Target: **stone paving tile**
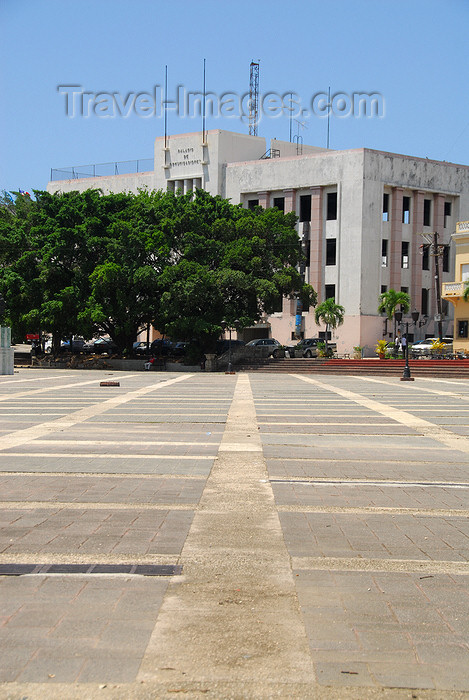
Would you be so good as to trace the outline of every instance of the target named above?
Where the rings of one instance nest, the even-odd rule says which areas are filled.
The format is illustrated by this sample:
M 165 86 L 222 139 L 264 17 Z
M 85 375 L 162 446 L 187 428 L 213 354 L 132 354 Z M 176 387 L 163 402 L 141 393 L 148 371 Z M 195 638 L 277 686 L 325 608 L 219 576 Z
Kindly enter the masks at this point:
M 397 514 L 391 516 L 380 514 L 316 513 L 297 513 L 281 512 L 279 516 L 284 530 L 286 545 L 291 556 L 328 557 L 350 557 L 469 561 L 469 533 L 465 532 L 467 526 L 463 518 L 444 518 Z
M 138 553 L 167 553 L 176 554 L 180 553 L 193 517 L 193 511 L 154 511 L 123 510 L 111 512 L 103 509 L 88 511 L 86 509 L 68 510 L 59 506 L 57 511 L 49 510 L 33 509 L 29 512 L 12 509 L 3 513 L 4 520 L 0 529 L 0 553 L 17 553 L 36 552 L 39 557 L 41 553 L 55 552 L 85 554 L 132 553 L 132 547 L 138 547 Z
M 461 461 L 461 455 L 458 462 L 452 462 L 450 472 L 446 460 L 446 455 L 441 455 L 442 459 L 437 459 L 434 454 L 432 460 L 412 461 L 408 459 L 402 461 L 394 460 L 384 460 L 348 459 L 343 457 L 333 461 L 329 459 L 300 458 L 296 459 L 273 457 L 267 459 L 267 464 L 270 477 L 313 478 L 354 479 L 409 481 L 413 482 L 418 481 L 428 482 L 433 481 L 449 481 L 453 483 L 469 483 L 469 463 Z
M 264 444 L 263 452 L 266 459 L 278 458 L 317 459 L 329 459 L 331 464 L 337 460 L 343 461 L 344 459 L 355 460 L 372 461 L 376 459 L 376 451 L 379 449 L 381 459 L 386 461 L 391 460 L 405 461 L 409 459 L 413 461 L 419 460 L 430 461 L 436 460 L 439 453 L 442 462 L 449 463 L 461 461 L 461 452 L 440 447 L 413 447 L 407 450 L 404 444 L 397 446 L 389 445 L 378 447 L 373 447 L 358 443 L 354 446 L 344 445 L 338 440 L 333 441 L 329 437 L 329 444 L 317 444 L 306 446 L 287 444 Z
M 129 682 L 134 680 L 157 617 L 168 582 L 164 579 L 137 577 L 100 577 L 94 580 L 89 577 L 36 577 L 14 579 L 0 579 L 0 598 L 15 602 L 0 631 L 0 681 L 63 682 Z
M 269 425 L 261 424 L 260 429 L 261 435 L 272 434 L 279 434 L 283 435 L 291 433 L 298 435 L 322 435 L 326 434 L 331 435 L 352 435 L 354 434 L 366 436 L 373 435 L 415 435 L 415 431 L 411 428 L 403 425 L 388 425 L 384 426 L 376 425 L 359 425 L 337 424 L 320 425 L 314 424 L 308 425 L 304 424 L 300 425 L 279 425 L 274 423 Z
M 173 459 L 169 460 L 162 457 L 142 460 L 137 458 L 113 459 L 74 458 L 30 457 L 10 457 L 6 460 L 2 460 L 0 467 L 0 472 L 39 472 L 43 471 L 63 473 L 130 474 L 169 474 L 207 476 L 213 464 L 213 459 L 189 459 L 181 460 Z
M 424 576 L 400 573 L 336 572 L 297 570 L 295 580 L 318 679 L 321 684 L 348 685 L 344 671 L 359 672 L 352 682 L 359 685 L 383 684 L 388 686 L 451 689 L 469 687 L 467 670 L 469 663 L 469 627 L 467 623 L 469 608 L 469 590 L 467 577 L 455 577 L 444 575 Z M 449 609 L 464 622 L 464 630 L 456 631 L 448 614 Z
M 344 483 L 335 485 L 324 483 L 319 485 L 299 483 L 277 483 L 272 484 L 274 494 L 277 505 L 296 505 L 300 511 L 303 506 L 340 507 L 377 507 L 431 509 L 469 509 L 469 489 L 453 489 L 441 487 L 390 487 L 375 485 Z M 433 524 L 438 528 L 438 520 Z M 427 524 L 428 528 L 433 531 L 431 525 Z

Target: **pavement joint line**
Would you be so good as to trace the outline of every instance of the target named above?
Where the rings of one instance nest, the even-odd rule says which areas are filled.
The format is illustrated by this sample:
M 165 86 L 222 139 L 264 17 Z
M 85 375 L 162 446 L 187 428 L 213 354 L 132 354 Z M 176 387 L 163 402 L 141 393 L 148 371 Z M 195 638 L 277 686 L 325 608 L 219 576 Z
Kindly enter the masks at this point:
M 237 680 L 242 666 L 245 680 L 267 679 L 281 683 L 288 677 L 313 683 L 315 678 L 307 636 L 299 605 L 289 557 L 262 454 L 249 376 L 238 373 L 233 398 L 220 447 L 238 445 L 242 450 L 221 450 L 208 478 L 181 554 L 184 571 L 183 582 L 170 581 L 149 643 L 136 680 L 147 682 L 168 680 L 166 668 L 172 667 L 171 678 L 174 684 L 211 678 L 211 683 Z M 223 602 L 241 597 L 246 603 L 234 607 Z M 255 453 L 247 450 L 251 445 L 257 446 Z M 249 653 L 249 665 L 244 661 Z M 288 619 L 288 624 L 278 623 Z
M 421 516 L 430 517 L 469 517 L 469 510 L 443 509 L 410 508 L 394 507 L 373 507 L 369 506 L 365 507 L 331 506 L 304 506 L 300 504 L 296 505 L 277 505 L 279 512 L 317 513 L 350 514 L 366 514 L 377 515 L 396 514 Z
M 89 419 L 105 412 L 112 408 L 135 399 L 139 398 L 143 395 L 165 388 L 175 383 L 186 380 L 195 375 L 185 374 L 178 377 L 153 383 L 142 388 L 124 393 L 120 393 L 89 407 L 83 408 L 62 418 L 46 422 L 27 428 L 18 430 L 0 437 L 0 451 L 29 442 L 35 439 L 59 430 L 63 428 L 70 428 Z M 99 382 L 101 378 L 96 379 L 82 384 Z M 135 375 L 126 375 L 120 378 L 121 382 L 127 376 Z M 107 395 L 107 391 L 103 391 L 103 397 Z M 76 387 L 77 383 L 70 386 Z
M 354 557 L 346 558 L 324 557 L 291 557 L 293 570 L 320 570 L 343 571 L 370 571 L 396 573 L 425 573 L 459 575 L 469 575 L 469 562 L 429 560 L 373 559 Z
M 105 453 L 61 453 L 25 452 L 10 452 L 4 451 L 4 457 L 15 457 L 54 458 L 85 459 L 129 459 L 158 460 L 162 459 L 177 460 L 211 460 L 216 459 L 216 454 L 210 455 L 177 455 L 155 454 L 127 454 Z M 5 450 L 9 448 L 2 448 Z
M 332 459 L 329 457 L 295 457 L 290 455 L 287 457 L 274 457 L 268 456 L 267 459 L 270 462 L 275 461 L 304 462 L 318 462 L 330 464 Z M 428 460 L 420 461 L 408 459 L 394 459 L 391 457 L 386 457 L 385 461 L 388 463 L 398 465 L 436 465 L 441 466 L 441 461 Z M 334 463 L 341 464 L 351 464 L 355 465 L 368 464 L 370 459 L 364 459 L 344 457 L 345 458 L 334 457 Z M 273 442 L 270 446 L 274 446 Z
M 0 501 L 0 507 L 6 510 L 55 509 L 53 510 L 157 510 L 155 511 L 181 510 L 188 511 L 193 510 L 197 507 L 197 503 L 171 503 L 127 502 L 123 503 L 109 502 L 103 502 L 49 501 Z
M 184 474 L 164 473 L 152 474 L 140 473 L 90 472 L 46 472 L 10 471 L 0 471 L 0 480 L 6 476 L 22 477 L 27 476 L 37 478 L 48 477 L 55 478 L 59 477 L 70 478 L 95 478 L 99 479 L 103 478 L 112 479 L 149 479 L 162 480 L 171 479 L 206 480 L 206 476 Z
M 94 552 L 92 556 L 95 563 L 106 564 L 120 563 L 124 564 L 135 563 L 162 564 L 180 564 L 180 556 L 177 552 L 164 554 L 134 554 L 118 553 L 120 554 Z M 44 564 L 65 563 L 79 563 L 86 564 L 90 559 L 90 553 L 77 553 L 70 554 L 62 552 L 48 552 L 40 552 L 40 557 Z M 30 564 L 36 562 L 39 556 L 37 551 L 33 552 L 24 552 L 18 553 L 8 552 L 0 553 L 0 563 Z
M 34 397 L 38 394 L 53 391 L 95 384 L 101 380 L 99 379 L 95 379 L 79 382 L 75 382 L 58 386 L 50 386 L 31 390 L 33 391 L 25 391 L 12 394 L 6 394 L 4 395 L 0 394 L 0 402 L 8 400 L 13 400 L 25 396 L 29 397 L 34 396 Z M 119 380 L 135 377 L 138 375 L 134 374 L 119 376 Z M 1 383 L 0 388 L 1 390 Z
M 358 393 L 336 387 L 332 385 L 312 378 L 299 375 L 290 375 L 297 379 L 324 388 L 328 389 L 343 397 L 383 415 L 393 418 L 397 421 L 412 428 L 424 437 L 428 437 L 438 441 L 451 448 L 465 453 L 469 453 L 469 441 L 466 437 L 455 434 L 435 424 L 425 420 L 403 410 L 388 406 L 378 401 L 367 398 Z
M 82 440 L 78 438 L 73 440 L 45 439 L 38 439 L 34 441 L 34 445 L 46 445 L 50 446 L 55 445 L 71 445 L 75 446 L 88 445 L 107 446 L 116 444 L 116 440 Z M 190 446 L 217 447 L 217 443 L 213 441 L 209 442 L 179 441 L 173 441 L 169 440 L 163 441 L 157 441 L 145 440 L 145 446 Z M 118 445 L 141 445 L 143 441 L 119 440 Z
M 318 478 L 314 477 L 310 478 L 302 478 L 277 477 L 270 479 L 271 483 L 280 483 L 303 484 L 317 486 L 328 485 L 353 486 L 367 486 L 388 487 L 407 488 L 411 487 L 438 488 L 456 488 L 469 489 L 469 483 L 462 482 L 422 481 L 417 482 L 409 481 L 358 479 L 336 479 Z
M 16 379 L 10 380 L 0 379 L 0 388 L 5 384 L 15 384 L 27 382 L 47 381 L 54 380 L 60 380 L 69 378 L 76 375 L 71 373 L 67 375 L 52 376 L 50 375 L 38 377 L 30 377 L 22 379 Z M 6 374 L 2 376 L 7 376 Z

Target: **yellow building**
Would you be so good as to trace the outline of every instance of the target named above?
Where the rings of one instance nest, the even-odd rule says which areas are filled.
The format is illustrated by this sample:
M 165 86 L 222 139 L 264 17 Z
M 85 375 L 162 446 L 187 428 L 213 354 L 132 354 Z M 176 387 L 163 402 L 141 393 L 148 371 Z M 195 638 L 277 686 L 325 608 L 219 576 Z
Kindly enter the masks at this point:
M 462 351 L 469 353 L 469 301 L 464 301 L 463 296 L 465 290 L 469 283 L 469 221 L 465 221 L 456 223 L 456 232 L 452 236 L 456 246 L 455 255 L 455 282 L 443 283 L 442 290 L 442 297 L 452 303 L 454 307 L 454 342 L 453 347 L 455 352 Z

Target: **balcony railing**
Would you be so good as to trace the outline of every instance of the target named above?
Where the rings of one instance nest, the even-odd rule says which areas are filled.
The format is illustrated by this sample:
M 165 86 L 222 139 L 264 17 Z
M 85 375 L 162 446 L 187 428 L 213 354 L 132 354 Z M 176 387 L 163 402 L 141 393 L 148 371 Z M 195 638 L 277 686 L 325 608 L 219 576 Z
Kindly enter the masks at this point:
M 442 297 L 462 297 L 467 285 L 467 282 L 451 282 L 447 283 L 443 283 L 442 287 Z

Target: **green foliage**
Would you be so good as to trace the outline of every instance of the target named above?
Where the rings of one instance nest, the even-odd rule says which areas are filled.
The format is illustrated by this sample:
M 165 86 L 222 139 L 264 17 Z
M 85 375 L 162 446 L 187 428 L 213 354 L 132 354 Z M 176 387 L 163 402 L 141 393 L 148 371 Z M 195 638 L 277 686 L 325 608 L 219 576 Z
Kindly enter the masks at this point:
M 327 354 L 328 348 L 327 340 L 329 328 L 335 329 L 336 328 L 343 323 L 344 319 L 345 311 L 344 307 L 335 303 L 335 298 L 328 298 L 318 305 L 315 310 L 315 324 L 324 323 L 326 327 L 326 333 L 325 348 Z
M 163 333 L 185 340 L 195 339 L 203 349 L 210 349 L 221 332 L 222 319 L 233 325 L 236 318 L 242 327 L 252 324 L 264 313 L 273 311 L 280 295 L 298 294 L 305 305 L 316 304 L 316 292 L 308 285 L 304 285 L 297 269 L 301 254 L 294 216 L 275 209 L 250 211 L 202 191 L 178 196 L 171 193 L 141 191 L 137 195 L 125 193 L 104 195 L 98 190 L 59 194 L 35 191 L 35 201 L 27 197 L 17 197 L 13 212 L 4 207 L 0 222 L 0 290 L 6 301 L 6 315 L 16 334 L 41 330 L 53 333 L 55 344 L 72 333 L 89 337 L 94 333 L 108 333 L 121 350 L 130 349 L 140 327 L 151 322 Z
M 392 321 L 394 313 L 399 305 L 403 313 L 408 313 L 410 306 L 410 295 L 404 292 L 399 292 L 393 289 L 389 289 L 389 290 L 381 294 L 379 298 L 380 300 L 378 307 L 378 313 L 386 313 L 388 320 Z

